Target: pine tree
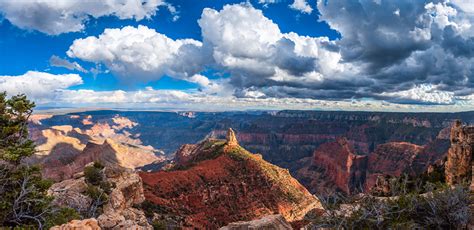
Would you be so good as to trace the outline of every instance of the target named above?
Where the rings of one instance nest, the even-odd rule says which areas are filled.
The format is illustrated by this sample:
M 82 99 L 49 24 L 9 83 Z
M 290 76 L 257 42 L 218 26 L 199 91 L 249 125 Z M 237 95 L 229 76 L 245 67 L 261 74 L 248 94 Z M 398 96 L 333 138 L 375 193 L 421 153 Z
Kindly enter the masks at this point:
M 23 95 L 14 96 L 9 99 L 6 98 L 6 93 L 0 93 L 0 159 L 7 161 L 14 164 L 19 164 L 23 158 L 30 156 L 35 152 L 34 143 L 28 139 L 28 120 L 33 111 L 35 104 L 31 102 Z
M 68 210 L 56 208 L 51 205 L 52 198 L 47 195 L 47 189 L 51 186 L 51 182 L 42 178 L 40 168 L 36 166 L 32 166 L 22 163 L 22 160 L 34 154 L 35 152 L 35 143 L 28 138 L 28 120 L 32 113 L 35 106 L 33 102 L 29 101 L 25 95 L 20 95 L 14 96 L 8 99 L 6 93 L 0 93 L 0 226 L 45 228 L 49 225 L 57 224 L 57 214 L 63 213 Z M 63 222 L 68 220 L 59 220 Z

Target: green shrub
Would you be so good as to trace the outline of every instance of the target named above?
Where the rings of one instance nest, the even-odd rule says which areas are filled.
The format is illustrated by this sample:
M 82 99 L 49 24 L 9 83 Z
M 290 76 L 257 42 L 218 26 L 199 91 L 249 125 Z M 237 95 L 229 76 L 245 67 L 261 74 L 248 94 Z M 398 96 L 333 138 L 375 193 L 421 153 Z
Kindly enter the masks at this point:
M 166 229 L 166 224 L 161 221 L 158 221 L 156 220 L 152 222 L 153 229 L 156 230 L 166 230 L 167 228 Z
M 87 183 L 98 186 L 103 180 L 103 175 L 102 171 L 103 167 L 100 164 L 100 163 L 95 162 L 93 166 L 88 166 L 84 168 L 84 175 Z M 96 163 L 98 167 L 96 167 Z
M 96 161 L 93 163 L 93 167 L 97 168 L 98 169 L 104 169 L 104 167 L 100 162 Z
M 421 194 L 410 192 L 401 192 L 400 195 L 392 197 L 376 197 L 369 195 L 362 195 L 346 197 L 336 195 L 329 199 L 321 199 L 325 208 L 325 215 L 313 217 L 313 226 L 316 228 L 320 227 L 342 229 L 461 229 L 465 228 L 469 220 L 470 214 L 469 203 L 470 205 L 469 190 L 467 186 L 462 185 L 452 188 L 445 185 L 428 184 L 424 190 L 426 192 Z
M 99 187 L 105 192 L 103 193 L 109 194 L 111 193 L 113 188 L 115 187 L 114 184 L 111 183 L 106 181 L 102 181 L 101 183 L 100 181 Z
M 155 212 L 156 213 L 165 213 L 169 212 L 168 208 L 155 204 L 147 200 L 146 200 L 136 207 L 137 208 L 142 209 L 144 212 L 146 217 L 148 218 L 152 218 Z
M 46 229 L 48 229 L 54 226 L 64 224 L 72 220 L 77 219 L 81 219 L 81 217 L 77 211 L 74 209 L 65 207 L 56 210 L 53 212 L 51 214 L 48 218 L 46 222 Z
M 90 197 L 92 200 L 96 201 L 96 200 L 100 202 L 100 203 L 104 203 L 108 201 L 108 194 L 103 191 L 100 187 L 92 185 L 88 185 L 87 189 L 86 190 L 86 195 Z
M 90 209 L 83 215 L 88 218 L 95 217 L 96 217 L 101 214 L 103 210 L 102 209 L 104 204 L 108 202 L 109 198 L 109 194 L 105 193 L 103 189 L 98 186 L 93 185 L 89 184 L 85 192 L 85 196 L 86 195 L 92 199 L 92 203 Z

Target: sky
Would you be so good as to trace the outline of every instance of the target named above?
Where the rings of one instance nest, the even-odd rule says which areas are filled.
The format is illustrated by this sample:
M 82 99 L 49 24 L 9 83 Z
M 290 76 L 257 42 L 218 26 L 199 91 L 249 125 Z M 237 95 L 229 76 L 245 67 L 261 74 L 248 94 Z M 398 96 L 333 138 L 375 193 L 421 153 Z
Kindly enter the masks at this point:
M 79 108 L 84 107 L 147 110 L 188 110 L 207 111 L 300 109 L 319 110 L 419 111 L 461 111 L 474 110 L 474 0 L 261 0 L 239 1 L 215 0 L 0 0 L 0 90 L 12 95 L 23 93 L 33 100 L 39 108 Z

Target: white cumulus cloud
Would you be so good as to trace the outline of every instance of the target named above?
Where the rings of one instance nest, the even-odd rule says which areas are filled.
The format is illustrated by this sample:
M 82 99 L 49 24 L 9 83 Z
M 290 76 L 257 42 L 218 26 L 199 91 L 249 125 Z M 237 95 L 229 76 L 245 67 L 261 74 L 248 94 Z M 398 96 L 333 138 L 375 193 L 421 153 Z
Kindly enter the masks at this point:
M 174 40 L 145 26 L 134 27 L 128 26 L 121 29 L 106 29 L 102 34 L 97 37 L 92 36 L 75 40 L 67 52 L 67 55 L 72 58 L 78 58 L 87 61 L 101 63 L 124 80 L 132 81 L 139 80 L 145 81 L 156 80 L 166 74 L 178 78 L 185 79 L 201 71 L 203 64 L 200 63 L 206 60 L 200 56 L 202 55 L 201 49 L 202 43 L 192 39 L 182 39 Z
M 325 37 L 320 38 L 301 36 L 295 33 L 282 33 L 277 24 L 263 15 L 262 11 L 255 8 L 248 4 L 238 4 L 234 5 L 227 5 L 220 11 L 208 8 L 204 9 L 199 24 L 201 28 L 203 39 L 203 46 L 209 49 L 216 65 L 232 74 L 231 84 L 235 86 L 237 91 L 243 91 L 236 94 L 242 96 L 249 95 L 247 92 L 249 87 L 269 87 L 282 85 L 287 83 L 298 85 L 319 84 L 326 74 L 333 73 L 344 67 L 339 63 L 340 57 L 339 53 L 326 48 L 334 44 Z M 330 69 L 326 67 L 334 67 Z
M 391 100 L 407 103 L 415 103 L 438 104 L 454 104 L 455 100 L 454 93 L 441 90 L 438 89 L 438 87 L 430 84 L 420 84 L 422 85 L 417 85 L 410 89 L 397 92 L 383 93 L 380 95 L 384 96 L 388 96 L 393 99 Z
M 104 16 L 115 16 L 121 19 L 130 19 L 141 20 L 145 18 L 149 18 L 154 15 L 160 6 L 164 6 L 171 10 L 171 13 L 176 13 L 173 7 L 161 0 L 87 0 L 83 1 L 69 0 L 14 0 L 2 0 L 0 3 L 0 13 L 13 24 L 23 29 L 35 30 L 52 35 L 57 35 L 62 33 L 82 31 L 89 17 L 98 18 Z
M 83 84 L 82 78 L 76 74 L 63 74 L 57 75 L 43 72 L 29 71 L 23 75 L 13 76 L 0 76 L 0 91 L 6 91 L 10 95 L 14 95 L 22 93 L 25 94 L 37 102 L 42 103 L 50 102 L 54 97 L 58 90 L 66 89 L 72 86 Z
M 290 8 L 297 10 L 303 13 L 310 14 L 312 13 L 313 9 L 308 3 L 307 0 L 294 0 L 293 4 L 290 5 Z

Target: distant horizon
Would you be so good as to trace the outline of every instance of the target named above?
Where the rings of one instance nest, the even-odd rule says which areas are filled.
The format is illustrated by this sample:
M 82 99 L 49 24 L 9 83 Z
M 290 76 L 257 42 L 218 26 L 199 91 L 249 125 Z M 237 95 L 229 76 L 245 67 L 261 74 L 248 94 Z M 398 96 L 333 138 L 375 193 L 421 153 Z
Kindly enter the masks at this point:
M 276 109 L 272 110 L 258 109 L 227 110 L 192 110 L 160 109 L 150 109 L 130 108 L 90 108 L 86 107 L 54 108 L 43 108 L 39 107 L 34 109 L 33 114 L 44 115 L 64 115 L 78 113 L 82 113 L 102 111 L 123 112 L 159 112 L 174 113 L 183 112 L 206 113 L 231 113 L 235 112 L 239 113 L 254 112 L 259 112 L 263 113 L 268 112 L 294 111 L 311 112 L 350 112 L 373 113 L 393 113 L 416 114 L 433 113 L 442 114 L 467 113 L 474 112 L 474 110 L 444 112 L 436 111 L 381 111 L 359 110 L 342 110 L 306 109 Z

